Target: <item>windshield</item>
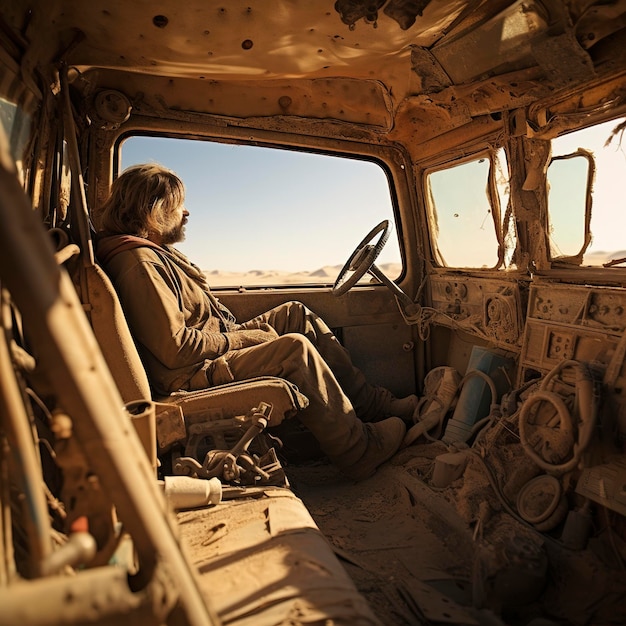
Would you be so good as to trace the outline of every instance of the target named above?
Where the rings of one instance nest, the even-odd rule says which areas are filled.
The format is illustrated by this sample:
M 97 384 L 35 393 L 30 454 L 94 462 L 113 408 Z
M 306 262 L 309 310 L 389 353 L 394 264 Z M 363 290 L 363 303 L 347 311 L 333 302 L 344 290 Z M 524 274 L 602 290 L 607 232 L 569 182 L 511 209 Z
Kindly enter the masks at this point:
M 155 161 L 175 171 L 186 185 L 186 207 L 190 212 L 185 241 L 176 246 L 207 273 L 212 286 L 303 284 L 332 284 L 356 245 L 374 225 L 386 219 L 394 222 L 392 197 L 387 174 L 379 164 L 371 161 L 255 146 L 170 138 L 135 136 L 124 141 L 121 147 L 123 168 L 137 163 Z M 396 279 L 401 273 L 402 265 L 397 233 L 393 232 L 377 263 L 389 278 Z

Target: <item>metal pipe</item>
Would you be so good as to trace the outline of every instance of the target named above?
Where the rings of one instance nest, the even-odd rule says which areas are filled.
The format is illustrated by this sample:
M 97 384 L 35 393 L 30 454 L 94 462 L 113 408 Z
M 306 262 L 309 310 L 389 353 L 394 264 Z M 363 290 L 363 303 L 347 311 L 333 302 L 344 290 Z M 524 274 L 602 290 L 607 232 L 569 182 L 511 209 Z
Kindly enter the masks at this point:
M 63 110 L 64 136 L 66 141 L 71 171 L 71 180 L 74 202 L 72 206 L 76 207 L 73 213 L 74 221 L 77 226 L 80 239 L 81 256 L 85 265 L 92 266 L 95 261 L 93 245 L 89 228 L 89 219 L 84 184 L 81 168 L 79 151 L 69 92 L 68 73 L 67 65 L 60 70 L 61 95 L 63 99 Z
M 41 565 L 52 551 L 50 519 L 46 500 L 42 487 L 43 479 L 41 465 L 36 453 L 36 444 L 34 440 L 29 418 L 24 406 L 24 400 L 16 379 L 4 333 L 0 343 L 0 371 L 4 372 L 0 380 L 0 418 L 9 439 L 13 454 L 19 464 L 20 476 L 28 509 L 25 518 L 26 533 L 29 539 L 31 560 L 30 575 L 37 577 L 41 575 Z
M 138 593 L 129 589 L 126 571 L 119 567 L 101 567 L 83 571 L 78 576 L 54 576 L 28 581 L 18 580 L 5 587 L 0 587 L 0 626 L 14 626 L 18 623 L 33 626 L 83 625 L 87 623 L 103 626 L 161 626 L 164 622 L 163 615 L 154 615 L 154 597 L 150 588 Z
M 86 532 L 75 532 L 70 534 L 68 541 L 61 547 L 50 554 L 49 557 L 42 562 L 41 570 L 43 575 L 49 575 L 59 573 L 65 566 L 75 567 L 89 563 L 95 557 L 97 550 L 97 545 L 93 536 Z
M 368 271 L 371 275 L 375 277 L 385 285 L 386 285 L 405 307 L 414 307 L 414 303 L 408 295 L 402 291 L 396 283 L 392 281 L 374 264 L 372 264 Z M 412 311 L 408 311 L 410 315 Z

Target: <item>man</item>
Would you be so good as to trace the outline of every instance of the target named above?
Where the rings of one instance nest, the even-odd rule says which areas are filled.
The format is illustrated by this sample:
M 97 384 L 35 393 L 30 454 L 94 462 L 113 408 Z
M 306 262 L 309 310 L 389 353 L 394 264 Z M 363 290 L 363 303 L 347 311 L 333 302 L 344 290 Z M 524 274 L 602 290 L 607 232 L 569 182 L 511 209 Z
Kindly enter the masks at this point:
M 357 480 L 365 478 L 399 449 L 405 433 L 403 418 L 409 420 L 417 404 L 416 396 L 396 400 L 388 390 L 368 384 L 361 371 L 354 367 L 347 352 L 322 320 L 300 302 L 288 302 L 244 323 L 237 323 L 231 312 L 212 295 L 204 274 L 172 245 L 183 240 L 189 214 L 184 205 L 184 185 L 174 173 L 156 164 L 144 164 L 128 168 L 113 184 L 110 197 L 94 218 L 100 229 L 96 253 L 114 283 L 155 394 L 164 395 L 179 390 L 193 390 L 264 375 L 281 377 L 295 384 L 309 398 L 309 408 L 298 412 L 298 418 L 317 440 L 323 452 L 348 476 Z

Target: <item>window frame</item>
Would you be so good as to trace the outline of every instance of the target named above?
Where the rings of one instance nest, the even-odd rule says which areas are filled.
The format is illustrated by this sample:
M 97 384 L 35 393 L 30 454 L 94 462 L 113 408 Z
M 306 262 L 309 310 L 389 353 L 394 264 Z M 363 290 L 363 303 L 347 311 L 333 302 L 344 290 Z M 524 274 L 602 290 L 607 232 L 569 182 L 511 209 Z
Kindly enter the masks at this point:
M 509 177 L 507 184 L 510 191 L 510 169 L 508 165 L 508 153 L 504 146 L 498 145 L 489 145 L 455 159 L 426 166 L 422 173 L 422 186 L 427 218 L 427 230 L 432 253 L 431 257 L 433 264 L 437 269 L 454 271 L 458 270 L 474 272 L 504 271 L 506 249 L 505 241 L 508 230 L 504 223 L 504 219 L 510 210 L 510 199 L 503 215 L 496 179 L 498 154 L 501 150 L 506 163 L 506 172 Z M 488 267 L 482 266 L 459 266 L 446 264 L 437 244 L 438 234 L 435 230 L 439 226 L 429 178 L 433 173 L 446 171 L 465 164 L 479 161 L 486 158 L 490 162 L 487 174 L 486 197 L 489 203 L 496 242 L 496 261 L 494 265 Z
M 586 143 L 581 139 L 574 143 L 568 153 L 550 157 L 548 165 L 554 160 L 578 154 L 589 155 L 589 161 L 592 166 L 588 170 L 586 188 L 584 226 L 584 242 L 579 252 L 575 255 L 554 256 L 552 253 L 549 228 L 550 208 L 547 187 L 546 192 L 546 233 L 547 253 L 552 273 L 572 272 L 573 280 L 578 280 L 577 275 L 581 275 L 580 280 L 598 280 L 608 284 L 616 280 L 621 284 L 625 284 L 622 274 L 626 274 L 625 258 L 610 258 L 610 253 L 616 253 L 623 250 L 621 244 L 613 248 L 605 244 L 599 250 L 593 248 L 598 242 L 594 240 L 597 233 L 597 225 L 603 221 L 598 218 L 609 219 L 600 210 L 601 203 L 598 203 L 599 190 L 607 187 L 598 183 L 605 170 L 602 163 L 598 168 L 598 159 L 602 160 L 602 154 L 594 151 L 599 146 L 591 144 L 581 145 Z M 621 106 L 614 111 L 592 117 L 586 116 L 582 124 L 568 124 L 549 136 L 551 142 L 563 138 L 574 137 L 579 133 L 596 129 L 601 126 L 611 127 L 610 140 L 603 135 L 605 139 L 601 150 L 609 147 L 615 140 L 620 144 L 622 153 L 626 148 L 626 107 Z M 600 251 L 604 262 L 593 262 L 588 257 L 596 254 Z M 546 187 L 549 182 L 546 174 Z M 586 278 L 582 278 L 583 271 Z
M 550 209 L 549 192 L 547 196 L 546 225 L 546 232 L 548 236 L 548 243 L 547 250 L 550 261 L 578 265 L 582 264 L 584 255 L 592 240 L 591 229 L 592 206 L 593 200 L 592 194 L 596 171 L 596 162 L 594 156 L 590 151 L 583 148 L 579 148 L 571 153 L 551 157 L 546 170 L 546 186 L 549 187 L 549 169 L 553 162 L 564 161 L 580 157 L 585 158 L 588 164 L 586 182 L 584 216 L 583 215 L 584 228 L 581 247 L 577 253 L 573 255 L 566 255 L 554 256 L 552 253 L 552 243 L 551 236 L 552 224 L 550 214 Z
M 316 154 L 369 162 L 379 166 L 387 180 L 394 229 L 397 238 L 401 269 L 399 275 L 393 280 L 397 284 L 402 284 L 410 273 L 407 258 L 411 256 L 411 246 L 407 246 L 406 236 L 411 237 L 411 230 L 416 230 L 414 215 L 414 202 L 415 186 L 411 187 L 412 170 L 408 156 L 399 146 L 382 146 L 348 140 L 327 139 L 259 130 L 248 129 L 243 137 L 240 128 L 229 129 L 233 134 L 208 134 L 205 127 L 200 127 L 194 122 L 187 130 L 179 122 L 175 133 L 166 127 L 170 121 L 165 119 L 147 121 L 135 117 L 132 127 L 127 125 L 115 134 L 108 133 L 112 158 L 109 171 L 112 180 L 121 170 L 121 143 L 133 136 L 153 136 L 165 138 L 206 141 Z M 220 285 L 217 289 L 225 291 L 283 290 L 328 289 L 333 283 L 329 282 L 309 282 L 234 285 Z M 99 204 L 107 194 L 100 184 L 95 190 L 95 202 Z M 359 282 L 354 288 L 365 288 L 383 285 L 378 282 Z M 350 234 L 351 239 L 358 239 L 364 234 L 356 231 Z M 415 248 L 422 248 L 420 243 Z

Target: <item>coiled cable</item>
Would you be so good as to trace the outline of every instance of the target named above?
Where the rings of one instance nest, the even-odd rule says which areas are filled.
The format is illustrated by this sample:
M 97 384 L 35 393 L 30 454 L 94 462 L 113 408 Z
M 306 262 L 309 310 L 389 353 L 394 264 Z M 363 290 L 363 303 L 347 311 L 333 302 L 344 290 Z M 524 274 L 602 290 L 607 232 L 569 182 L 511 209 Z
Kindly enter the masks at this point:
M 594 390 L 595 382 L 588 366 L 584 363 L 573 360 L 564 360 L 555 366 L 544 378 L 538 390 L 526 399 L 520 410 L 519 417 L 519 433 L 522 447 L 529 458 L 547 472 L 558 474 L 566 473 L 576 468 L 591 439 L 597 416 L 597 407 Z M 571 439 L 571 458 L 561 463 L 554 463 L 544 458 L 535 448 L 530 441 L 530 412 L 532 407 L 541 402 L 547 402 L 554 407 L 564 439 Z M 574 408 L 579 425 L 574 420 L 562 397 L 548 387 L 557 374 L 567 367 L 576 369 Z

